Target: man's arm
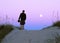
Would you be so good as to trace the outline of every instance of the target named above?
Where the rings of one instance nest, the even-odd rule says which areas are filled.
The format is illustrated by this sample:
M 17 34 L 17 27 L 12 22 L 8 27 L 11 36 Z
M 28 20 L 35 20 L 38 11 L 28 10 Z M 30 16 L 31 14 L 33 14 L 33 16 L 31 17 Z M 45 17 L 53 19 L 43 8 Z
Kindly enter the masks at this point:
M 20 15 L 19 17 L 18 21 L 20 19 Z
M 26 13 L 25 15 L 25 21 L 26 19 Z
M 21 15 L 19 15 L 18 22 L 20 22 Z
M 19 20 L 21 17 L 22 12 L 19 16 Z

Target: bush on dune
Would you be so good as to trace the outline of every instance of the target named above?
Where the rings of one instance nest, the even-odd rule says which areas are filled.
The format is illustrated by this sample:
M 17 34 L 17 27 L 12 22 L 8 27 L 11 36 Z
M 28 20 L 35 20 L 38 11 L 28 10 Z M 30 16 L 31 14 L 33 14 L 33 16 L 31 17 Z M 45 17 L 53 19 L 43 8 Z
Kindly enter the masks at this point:
M 11 25 L 0 25 L 0 43 L 1 41 L 7 34 L 13 30 L 13 26 Z
M 56 21 L 58 22 L 53 23 L 53 27 L 54 26 L 60 27 L 60 21 Z

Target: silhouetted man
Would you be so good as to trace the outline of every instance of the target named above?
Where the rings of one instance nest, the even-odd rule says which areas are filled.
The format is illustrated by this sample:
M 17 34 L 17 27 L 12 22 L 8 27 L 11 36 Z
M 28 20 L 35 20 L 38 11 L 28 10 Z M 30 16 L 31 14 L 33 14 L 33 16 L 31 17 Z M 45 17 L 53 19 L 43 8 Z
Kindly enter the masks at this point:
M 21 12 L 18 20 L 18 23 L 19 21 L 21 26 L 20 27 L 21 30 L 24 30 L 24 26 L 26 18 L 25 10 L 23 10 L 22 13 Z

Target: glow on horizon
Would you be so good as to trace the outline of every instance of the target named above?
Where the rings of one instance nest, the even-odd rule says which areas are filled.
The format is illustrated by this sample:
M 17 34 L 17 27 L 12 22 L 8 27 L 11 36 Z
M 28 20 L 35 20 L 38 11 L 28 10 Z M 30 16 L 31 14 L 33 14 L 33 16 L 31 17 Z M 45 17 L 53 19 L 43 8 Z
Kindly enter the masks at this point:
M 26 24 L 25 24 L 25 28 L 30 30 L 38 30 L 47 26 L 50 26 L 52 24 L 52 19 L 53 21 L 56 21 L 56 17 L 53 17 L 53 11 L 55 11 L 54 15 L 55 14 L 55 16 L 56 16 L 57 13 L 56 12 L 59 11 L 59 14 L 60 14 L 60 0 L 0 0 L 0 16 L 1 18 L 4 19 L 4 23 L 6 21 L 6 15 L 8 15 L 8 20 L 7 20 L 9 23 L 19 26 L 19 23 L 17 21 L 18 20 L 18 17 L 22 10 L 25 10 L 26 11 L 25 13 L 26 13 L 27 16 Z M 42 14 L 41 16 L 40 14 Z M 3 21 L 2 19 L 1 21 Z M 60 15 L 59 15 L 60 16 Z M 55 19 L 55 20 L 54 20 Z M 13 21 L 14 20 L 14 21 Z

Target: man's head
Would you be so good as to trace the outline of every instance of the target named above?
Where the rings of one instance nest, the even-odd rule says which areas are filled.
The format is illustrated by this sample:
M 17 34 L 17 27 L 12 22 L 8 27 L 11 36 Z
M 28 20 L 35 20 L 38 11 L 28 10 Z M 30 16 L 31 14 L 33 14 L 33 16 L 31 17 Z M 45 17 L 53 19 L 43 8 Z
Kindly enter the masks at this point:
M 23 14 L 25 11 L 26 10 L 22 10 Z

